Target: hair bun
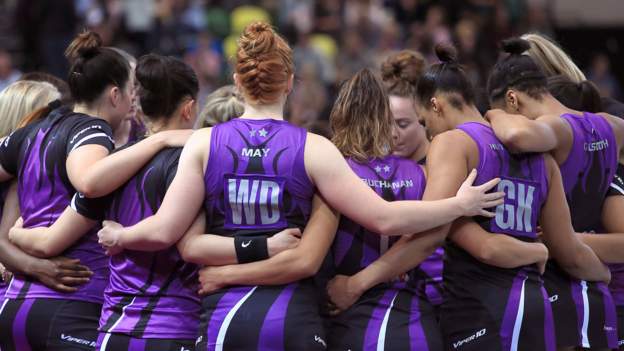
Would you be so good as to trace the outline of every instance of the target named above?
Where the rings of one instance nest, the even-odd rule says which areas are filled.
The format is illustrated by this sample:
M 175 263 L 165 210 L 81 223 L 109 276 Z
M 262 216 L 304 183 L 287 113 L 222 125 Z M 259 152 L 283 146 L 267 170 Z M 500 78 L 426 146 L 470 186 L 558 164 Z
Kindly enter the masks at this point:
M 155 54 L 148 54 L 141 57 L 138 62 L 136 72 L 135 71 L 136 78 L 142 89 L 153 91 L 157 91 L 164 88 L 168 85 L 168 74 L 167 67 L 168 59 L 167 57 Z
M 102 40 L 99 34 L 95 32 L 91 31 L 84 31 L 75 38 L 70 44 L 64 53 L 66 57 L 71 63 L 81 57 L 87 59 L 97 54 L 98 53 L 98 49 L 102 47 Z
M 457 63 L 457 51 L 455 47 L 448 43 L 440 43 L 435 46 L 435 52 L 437 57 L 441 62 L 446 63 Z
M 415 85 L 425 69 L 426 62 L 424 58 L 420 53 L 408 50 L 403 50 L 391 56 L 383 62 L 381 68 L 382 80 L 387 83 L 395 84 L 399 81 L 403 81 L 409 84 Z
M 514 55 L 520 55 L 530 49 L 530 43 L 524 39 L 518 38 L 511 38 L 502 41 L 502 48 L 504 52 Z
M 239 47 L 248 55 L 254 57 L 267 52 L 273 50 L 275 45 L 275 38 L 276 34 L 270 24 L 263 22 L 255 22 L 248 25 L 244 30 L 239 40 Z

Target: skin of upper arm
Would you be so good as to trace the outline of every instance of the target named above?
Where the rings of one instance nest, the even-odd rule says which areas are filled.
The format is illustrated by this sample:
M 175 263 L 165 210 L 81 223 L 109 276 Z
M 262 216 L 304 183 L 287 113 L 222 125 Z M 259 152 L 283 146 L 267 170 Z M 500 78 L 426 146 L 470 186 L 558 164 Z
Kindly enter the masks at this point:
M 341 213 L 367 228 L 376 230 L 384 215 L 389 208 L 388 203 L 381 198 L 354 173 L 336 147 L 323 137 L 309 133 L 305 151 L 305 167 L 311 179 L 327 203 Z M 354 204 L 367 204 L 367 206 L 354 206 Z
M 620 195 L 615 195 L 606 197 L 603 205 L 602 218 L 602 222 L 603 226 L 608 233 L 624 233 L 624 216 L 621 215 L 624 213 L 624 196 Z
M 103 146 L 95 144 L 81 146 L 70 152 L 66 160 L 66 168 L 69 179 L 75 189 L 83 193 L 89 193 L 92 191 L 87 186 L 85 177 L 88 171 L 95 163 L 109 155 L 109 150 Z
M 47 258 L 57 256 L 70 247 L 85 234 L 94 227 L 96 221 L 83 216 L 79 214 L 70 207 L 67 207 L 60 217 L 48 228 L 44 230 L 40 230 L 40 228 L 30 229 L 19 229 L 19 236 L 25 236 L 16 243 L 24 250 L 40 258 Z
M 447 198 L 454 196 L 467 176 L 469 171 L 469 166 L 475 162 L 471 162 L 468 155 L 472 151 L 476 150 L 476 144 L 464 133 L 458 130 L 453 130 L 438 135 L 432 141 L 428 153 L 426 166 L 427 182 L 422 200 L 437 200 Z

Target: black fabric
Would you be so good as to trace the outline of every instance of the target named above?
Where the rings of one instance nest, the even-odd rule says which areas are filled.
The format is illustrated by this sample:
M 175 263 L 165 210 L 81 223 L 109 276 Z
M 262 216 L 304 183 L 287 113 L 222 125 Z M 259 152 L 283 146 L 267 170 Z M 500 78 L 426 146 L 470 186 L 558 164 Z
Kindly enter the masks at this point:
M 74 351 L 93 350 L 96 344 L 98 334 L 97 330 L 102 306 L 98 304 L 80 301 L 53 299 L 8 299 L 0 319 L 0 349 L 5 350 L 19 350 L 23 349 L 13 337 L 14 333 L 25 335 L 32 351 Z M 20 321 L 17 316 L 25 313 L 25 323 Z M 31 304 L 29 309 L 27 304 Z
M 31 131 L 36 127 L 37 123 L 32 123 L 25 127 L 16 130 L 4 139 L 0 145 L 0 164 L 6 172 L 16 176 L 18 171 L 20 154 L 20 150 L 22 150 L 22 144 L 27 138 Z
M 246 237 L 238 236 L 234 238 L 235 249 L 237 257 L 238 263 L 247 263 L 264 260 L 269 257 L 268 251 L 267 236 Z

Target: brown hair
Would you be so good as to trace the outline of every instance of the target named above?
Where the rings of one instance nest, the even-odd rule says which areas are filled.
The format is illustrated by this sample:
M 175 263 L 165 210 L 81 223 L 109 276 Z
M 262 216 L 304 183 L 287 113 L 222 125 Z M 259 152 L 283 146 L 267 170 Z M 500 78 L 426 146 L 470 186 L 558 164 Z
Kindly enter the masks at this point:
M 427 62 L 423 55 L 415 51 L 407 50 L 403 50 L 388 57 L 381 65 L 381 71 L 382 79 L 386 87 L 388 94 L 403 97 L 414 97 L 416 94 L 416 85 L 418 80 L 422 75 L 426 67 Z
M 251 103 L 268 104 L 276 102 L 285 91 L 290 77 L 294 71 L 292 51 L 287 43 L 267 22 L 253 22 L 246 27 L 238 41 L 235 71 L 238 76 L 243 95 Z
M 107 86 L 111 85 L 123 89 L 130 77 L 130 66 L 126 59 L 116 51 L 110 48 L 102 47 L 102 39 L 97 33 L 90 31 L 85 31 L 76 36 L 65 51 L 65 55 L 71 64 L 67 81 L 73 98 L 76 103 L 85 103 L 89 104 L 95 101 L 105 90 Z
M 330 124 L 334 134 L 332 141 L 345 157 L 351 157 L 362 163 L 371 157 L 375 158 L 387 156 L 392 147 L 392 116 L 389 105 L 388 97 L 380 79 L 373 74 L 370 69 L 362 69 L 356 73 L 354 77 L 344 83 L 333 106 L 330 117 Z

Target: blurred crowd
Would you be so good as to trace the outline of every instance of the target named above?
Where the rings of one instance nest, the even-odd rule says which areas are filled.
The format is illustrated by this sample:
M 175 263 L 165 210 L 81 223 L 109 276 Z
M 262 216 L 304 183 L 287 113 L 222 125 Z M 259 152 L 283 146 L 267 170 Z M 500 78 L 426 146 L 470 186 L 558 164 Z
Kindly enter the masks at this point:
M 276 26 L 294 48 L 297 84 L 289 100 L 287 115 L 292 122 L 312 128 L 327 129 L 324 121 L 340 83 L 363 67 L 377 68 L 389 53 L 404 48 L 416 50 L 432 61 L 434 44 L 452 41 L 459 50 L 459 59 L 466 68 L 475 86 L 484 89 L 487 73 L 497 58 L 499 40 L 534 30 L 553 37 L 551 3 L 547 0 L 265 0 L 258 1 L 222 0 L 6 0 L 0 3 L 0 54 L 0 90 L 20 76 L 20 72 L 40 70 L 65 78 L 67 62 L 62 53 L 76 32 L 85 27 L 99 32 L 106 44 L 121 48 L 136 56 L 151 52 L 181 57 L 196 70 L 201 84 L 200 102 L 215 89 L 231 82 L 231 59 L 234 55 L 237 37 L 246 24 L 253 20 L 266 20 Z M 608 55 L 597 53 L 585 71 L 601 90 L 603 95 L 622 99 L 622 90 L 611 69 Z M 481 107 L 485 107 L 485 98 L 480 98 Z

